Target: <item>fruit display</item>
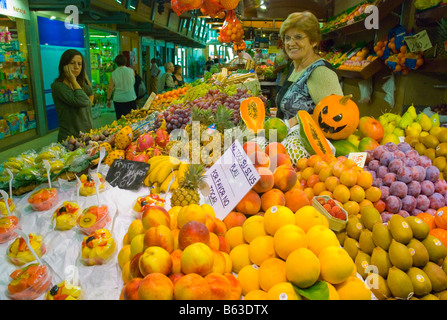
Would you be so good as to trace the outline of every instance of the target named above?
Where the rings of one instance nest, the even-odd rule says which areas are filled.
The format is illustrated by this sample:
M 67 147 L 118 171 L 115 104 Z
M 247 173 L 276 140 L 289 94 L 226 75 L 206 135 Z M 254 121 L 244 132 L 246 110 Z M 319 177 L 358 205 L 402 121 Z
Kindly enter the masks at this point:
M 2 198 L 0 201 L 0 214 L 6 216 L 8 215 L 8 211 L 6 206 L 5 199 Z M 15 206 L 14 202 L 12 198 L 8 197 L 8 201 L 9 211 L 11 213 L 14 211 L 15 207 Z
M 90 234 L 84 237 L 82 243 L 82 251 L 81 256 L 84 263 L 89 266 L 105 264 L 111 257 L 115 251 L 116 247 L 116 243 L 111 234 L 109 230 L 105 229 L 97 229 Z
M 226 43 L 230 42 L 237 43 L 241 42 L 244 36 L 244 33 L 242 24 L 237 17 L 234 10 L 228 10 L 224 23 L 218 37 L 218 41 L 222 43 Z
M 180 161 L 177 157 L 159 155 L 161 156 L 153 156 L 148 162 L 151 165 L 143 182 L 145 186 L 156 188 L 154 193 L 162 192 L 166 194 L 169 184 L 173 181 L 170 186 L 170 190 L 175 190 L 179 185 L 180 179 L 184 178 L 184 174 L 189 165 L 184 161 Z
M 16 265 L 21 266 L 36 260 L 35 257 L 22 237 L 18 237 L 11 243 L 7 250 L 7 255 L 11 262 Z M 30 233 L 28 236 L 31 247 L 39 258 L 46 253 L 46 247 L 44 243 L 41 235 Z
M 38 211 L 45 211 L 50 209 L 57 204 L 58 200 L 59 200 L 57 190 L 56 188 L 43 188 L 33 192 L 28 198 L 28 202 L 33 210 Z
M 382 213 L 382 219 L 386 223 L 393 214 L 398 214 L 403 216 L 416 215 L 422 212 L 435 213 L 437 209 L 444 206 L 445 201 L 444 197 L 446 193 L 446 181 L 440 179 L 440 172 L 438 168 L 433 165 L 430 159 L 426 156 L 420 156 L 417 151 L 412 149 L 408 143 L 402 142 L 397 145 L 390 143 L 380 146 L 371 151 L 368 151 L 365 167 L 374 177 L 373 185 L 381 189 L 381 195 L 380 199 L 385 202 L 385 207 Z
M 312 205 L 318 209 L 322 213 L 323 213 L 328 220 L 329 224 L 329 228 L 335 231 L 343 230 L 348 219 L 348 215 L 346 211 L 334 200 L 327 196 L 314 196 L 313 199 Z
M 91 175 L 92 174 L 82 174 L 80 178 L 81 185 L 79 187 L 79 192 L 81 196 L 90 196 L 96 194 L 96 189 L 95 182 Z M 98 191 L 103 191 L 105 187 L 104 185 L 105 179 L 100 173 L 96 173 L 100 182 L 100 184 L 98 187 Z
M 0 217 L 0 243 L 4 243 L 17 236 L 17 232 L 13 231 L 19 227 L 19 221 L 17 217 L 13 216 L 4 216 Z
M 184 206 L 173 206 L 168 210 L 158 206 L 146 206 L 141 219 L 134 220 L 129 226 L 123 240 L 123 246 L 118 254 L 118 262 L 122 272 L 122 279 L 124 283 L 120 299 L 125 300 L 238 300 L 241 296 L 241 288 L 236 276 L 232 274 L 232 261 L 229 255 L 230 247 L 225 235 L 227 228 L 225 222 L 216 217 L 214 211 L 210 205 L 189 204 Z
M 11 281 L 9 283 L 7 288 L 9 297 L 14 300 L 33 300 L 44 294 L 51 286 L 52 277 L 46 265 L 31 264 L 14 271 L 10 274 Z
M 107 205 L 102 205 L 98 206 L 94 205 L 83 210 L 82 214 L 78 217 L 78 225 L 82 233 L 87 234 L 87 235 L 92 233 L 99 229 L 105 228 L 111 220 L 111 218 L 109 213 L 109 209 Z
M 447 255 L 447 249 L 441 241 L 431 234 L 430 227 L 426 222 L 417 216 L 409 216 L 405 217 L 399 214 L 392 215 L 385 225 L 379 211 L 373 207 L 369 206 L 363 208 L 360 215 L 350 215 L 343 237 L 342 245 L 354 261 L 358 272 L 366 281 L 373 283 L 371 290 L 377 299 L 382 300 L 388 299 L 433 300 L 443 299 L 447 288 L 447 276 L 441 264 Z
M 54 211 L 52 220 L 55 220 L 56 223 L 55 228 L 59 230 L 69 230 L 75 226 L 76 226 L 79 215 L 81 210 L 79 206 L 76 202 L 64 201 L 62 205 Z
M 45 295 L 45 299 L 48 300 L 79 300 L 81 296 L 82 292 L 81 288 L 80 286 L 76 286 L 71 284 L 66 281 L 65 281 L 53 286 Z
M 134 204 L 133 209 L 137 214 L 137 218 L 140 219 L 146 207 L 153 206 L 153 205 L 158 206 L 164 207 L 166 201 L 158 194 L 148 194 L 150 195 L 142 196 L 138 197 Z

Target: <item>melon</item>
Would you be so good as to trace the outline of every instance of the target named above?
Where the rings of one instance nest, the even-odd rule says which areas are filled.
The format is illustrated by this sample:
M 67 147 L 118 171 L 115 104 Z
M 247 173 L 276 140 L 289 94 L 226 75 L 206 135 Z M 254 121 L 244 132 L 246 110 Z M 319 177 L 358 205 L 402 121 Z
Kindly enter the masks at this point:
M 359 152 L 359 150 L 355 145 L 350 142 L 346 140 L 333 140 L 331 142 L 334 147 L 336 151 L 335 155 L 336 157 L 341 156 L 345 156 L 352 152 Z
M 263 126 L 264 130 L 265 130 L 264 135 L 267 140 L 271 142 L 280 142 L 284 140 L 287 135 L 288 131 L 288 129 L 286 125 L 281 119 L 277 118 L 269 118 L 269 119 L 265 121 Z M 270 133 L 274 133 L 276 130 L 276 138 L 274 135 L 270 138 Z M 270 140 L 272 139 L 276 141 L 274 141 Z

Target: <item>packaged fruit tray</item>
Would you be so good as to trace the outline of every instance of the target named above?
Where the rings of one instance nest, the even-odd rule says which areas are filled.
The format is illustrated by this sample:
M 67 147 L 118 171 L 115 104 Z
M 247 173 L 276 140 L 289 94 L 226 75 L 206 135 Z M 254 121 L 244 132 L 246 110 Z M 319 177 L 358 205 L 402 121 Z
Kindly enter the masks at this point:
M 346 210 L 345 210 L 330 197 L 328 196 L 322 195 L 324 196 L 315 196 L 313 197 L 312 206 L 315 208 L 328 219 L 329 224 L 329 228 L 334 231 L 340 231 L 344 229 L 346 224 L 347 224 L 348 218 L 348 214 Z M 326 203 L 330 200 L 334 201 L 336 206 L 340 208 L 342 213 L 340 218 L 335 217 L 328 212 L 319 201 L 319 199 L 324 199 Z M 344 216 L 344 219 L 340 219 L 343 218 Z

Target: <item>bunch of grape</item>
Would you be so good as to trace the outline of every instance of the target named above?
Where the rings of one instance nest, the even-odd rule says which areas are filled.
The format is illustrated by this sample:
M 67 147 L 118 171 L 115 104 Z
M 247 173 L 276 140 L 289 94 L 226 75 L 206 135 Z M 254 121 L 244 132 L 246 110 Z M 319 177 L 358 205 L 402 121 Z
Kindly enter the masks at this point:
M 189 107 L 185 108 L 182 104 L 175 104 L 177 105 L 172 105 L 168 108 L 159 114 L 156 120 L 154 125 L 156 130 L 160 127 L 163 119 L 165 119 L 166 123 L 166 131 L 169 133 L 176 129 L 184 129 L 190 120 L 190 114 L 191 108 Z

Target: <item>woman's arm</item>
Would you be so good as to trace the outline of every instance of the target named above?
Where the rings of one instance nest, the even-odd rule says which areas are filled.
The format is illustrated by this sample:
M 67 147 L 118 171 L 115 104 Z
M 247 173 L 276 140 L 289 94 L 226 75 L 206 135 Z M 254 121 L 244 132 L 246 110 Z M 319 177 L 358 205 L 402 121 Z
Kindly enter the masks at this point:
M 53 96 L 60 100 L 64 103 L 72 107 L 77 108 L 86 108 L 91 106 L 91 101 L 89 97 L 83 89 L 79 85 L 73 90 L 62 82 L 55 82 L 52 86 Z
M 167 76 L 166 79 L 166 86 L 170 88 L 174 88 L 175 86 L 174 79 L 173 81 L 173 76 L 171 75 L 172 76 Z
M 337 74 L 333 71 L 325 66 L 320 66 L 315 69 L 310 76 L 307 82 L 309 93 L 316 106 L 320 100 L 329 95 L 334 94 L 344 96 Z

